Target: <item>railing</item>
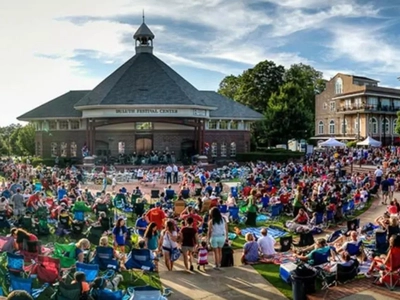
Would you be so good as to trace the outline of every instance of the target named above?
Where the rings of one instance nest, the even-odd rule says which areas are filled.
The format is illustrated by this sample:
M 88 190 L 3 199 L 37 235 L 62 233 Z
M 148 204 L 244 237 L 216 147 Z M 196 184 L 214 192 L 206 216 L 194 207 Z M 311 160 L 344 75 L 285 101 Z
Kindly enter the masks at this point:
M 365 110 L 374 111 L 394 112 L 400 110 L 400 107 L 388 106 L 372 105 L 368 105 L 362 104 L 364 105 L 356 105 L 339 107 L 337 110 L 338 112 L 351 111 Z

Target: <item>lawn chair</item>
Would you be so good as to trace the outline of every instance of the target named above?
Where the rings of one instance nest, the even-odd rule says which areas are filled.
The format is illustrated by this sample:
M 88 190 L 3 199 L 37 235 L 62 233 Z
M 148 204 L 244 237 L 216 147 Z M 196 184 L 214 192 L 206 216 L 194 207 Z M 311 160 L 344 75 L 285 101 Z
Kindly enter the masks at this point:
M 335 224 L 334 212 L 330 210 L 327 210 L 326 213 L 326 227 L 334 226 Z
M 350 217 L 354 215 L 355 209 L 355 204 L 354 199 L 352 199 L 347 202 L 348 207 L 347 205 L 347 210 L 345 214 L 343 215 Z
M 94 226 L 90 227 L 87 233 L 87 238 L 90 242 L 90 243 L 95 245 L 99 243 L 100 238 L 103 236 L 104 232 L 103 226 Z
M 16 254 L 7 252 L 6 256 L 7 258 L 7 263 L 6 267 L 8 271 L 11 275 L 19 276 L 20 277 L 26 275 L 24 274 L 29 274 L 30 270 L 31 270 L 31 266 L 25 267 L 24 264 L 24 257 L 21 255 Z
M 390 256 L 383 272 L 382 270 L 381 276 L 379 279 L 380 282 L 386 285 L 386 287 L 392 291 L 393 291 L 397 284 L 399 283 L 400 279 L 400 247 L 398 247 L 394 246 L 396 247 L 394 247 L 390 249 L 390 253 L 387 254 L 390 255 Z
M 314 252 L 312 256 L 313 264 L 311 265 L 320 267 L 325 265 L 325 264 L 329 263 L 329 259 L 332 255 L 332 250 L 330 249 L 325 252 L 326 253 L 318 252 Z
M 347 227 L 346 236 L 349 232 L 353 231 L 357 231 L 359 229 L 360 225 L 360 219 L 354 219 L 352 220 L 348 220 L 347 223 Z
M 229 207 L 229 212 L 230 220 L 233 222 L 239 222 L 240 219 L 239 214 L 239 207 L 235 206 L 236 207 Z
M 349 266 L 345 266 L 341 264 L 337 264 L 337 268 L 336 272 L 331 272 L 318 268 L 319 272 L 319 276 L 322 280 L 321 284 L 322 284 L 321 290 L 324 290 L 332 286 L 336 286 L 339 284 L 344 284 L 354 279 L 358 276 L 359 270 L 359 263 L 357 259 L 353 259 L 353 264 Z
M 61 268 L 61 264 L 59 259 L 46 256 L 38 256 L 38 257 L 34 264 L 32 269 L 31 274 L 36 274 L 39 281 L 43 283 L 47 283 L 52 284 L 56 282 L 60 279 Z
M 293 242 L 293 240 L 292 236 L 283 236 L 285 237 L 280 237 L 279 241 L 280 247 L 280 248 L 276 250 L 279 252 L 286 252 L 290 250 L 292 246 Z
M 222 216 L 224 217 L 227 222 L 229 222 L 229 211 L 227 205 L 219 205 L 218 207 Z
M 126 269 L 129 270 L 133 270 L 138 271 L 140 272 L 134 272 L 138 275 L 135 277 L 137 277 L 135 281 L 140 280 L 138 279 L 143 280 L 143 275 L 147 274 L 151 282 L 153 279 L 150 272 L 154 272 L 155 268 L 154 262 L 153 261 L 151 257 L 151 253 L 150 250 L 146 249 L 132 249 L 129 254 L 127 260 L 125 264 Z
M 99 274 L 99 272 L 100 270 L 98 265 L 96 264 L 88 264 L 77 262 L 76 265 L 76 271 L 78 272 L 82 272 L 84 273 L 86 277 L 86 281 L 89 283 L 93 282 Z
M 0 215 L 0 229 L 6 228 L 4 229 L 9 229 L 11 226 L 8 220 L 7 215 L 5 212 L 1 212 Z
M 166 198 L 165 196 L 166 200 L 170 200 L 174 199 L 175 193 L 176 192 L 172 189 L 167 189 L 165 192 Z
M 347 243 L 346 249 L 343 249 L 349 253 L 349 255 L 355 257 L 359 255 L 363 255 L 364 256 L 363 246 L 363 242 L 361 241 L 360 240 L 357 244 L 351 243 Z
M 78 282 L 73 284 L 68 284 L 62 281 L 61 281 L 57 284 L 55 293 L 52 295 L 51 299 L 54 300 L 77 300 L 81 299 L 82 291 L 82 284 Z
M 151 199 L 157 199 L 157 201 L 160 197 L 160 190 L 151 190 Z
M 320 212 L 317 212 L 316 215 L 316 225 L 318 226 L 322 225 L 321 226 L 325 224 L 323 224 L 324 222 L 324 213 Z
M 103 271 L 111 269 L 117 271 L 119 270 L 119 266 L 118 261 L 114 259 L 114 249 L 110 247 L 105 247 L 99 246 L 97 247 L 96 248 L 96 252 L 95 256 L 91 262 L 91 264 L 96 264 L 100 267 L 98 268 Z
M 374 246 L 371 250 L 371 248 L 368 244 L 364 245 L 364 248 L 367 256 L 370 257 L 378 256 L 382 254 L 386 254 L 389 246 L 387 239 L 387 232 L 382 230 L 377 230 L 375 233 L 375 244 L 372 245 Z
M 190 198 L 190 191 L 189 189 L 185 189 L 181 191 L 181 195 L 184 200 L 185 198 L 185 200 Z
M 61 261 L 60 262 L 62 268 L 69 268 L 76 264 L 76 245 L 72 243 L 70 244 L 63 244 L 55 243 L 54 247 L 54 251 L 52 256 L 53 258 L 57 258 Z
M 15 291 L 20 290 L 25 291 L 35 299 L 39 297 L 42 292 L 50 285 L 46 283 L 42 286 L 43 287 L 37 289 L 33 289 L 33 279 L 32 277 L 26 278 L 19 277 L 12 275 L 10 277 L 10 289 L 11 291 Z
M 174 212 L 175 216 L 180 216 L 181 213 L 185 210 L 186 204 L 184 200 L 176 200 L 174 203 Z
M 281 217 L 282 205 L 280 204 L 276 204 L 271 206 L 270 219 L 272 221 L 279 221 Z

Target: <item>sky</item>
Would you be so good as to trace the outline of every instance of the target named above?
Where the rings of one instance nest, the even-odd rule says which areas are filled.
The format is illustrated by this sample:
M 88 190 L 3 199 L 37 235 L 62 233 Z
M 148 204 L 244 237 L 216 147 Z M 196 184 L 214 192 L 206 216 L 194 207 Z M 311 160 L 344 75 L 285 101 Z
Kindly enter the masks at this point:
M 329 79 L 339 72 L 371 77 L 380 81 L 382 86 L 400 87 L 400 52 L 399 25 L 400 0 L 337 0 L 333 1 L 311 0 L 92 0 L 1 0 L 0 7 L 0 97 L 2 111 L 0 126 L 15 123 L 18 116 L 70 90 L 91 89 L 136 53 L 132 35 L 142 22 L 142 13 L 144 9 L 147 24 L 156 36 L 154 43 L 154 54 L 164 61 L 196 87 L 202 90 L 217 90 L 220 82 L 226 75 L 236 75 L 264 60 L 271 60 L 286 67 L 299 63 L 309 64 L 323 73 L 325 78 Z

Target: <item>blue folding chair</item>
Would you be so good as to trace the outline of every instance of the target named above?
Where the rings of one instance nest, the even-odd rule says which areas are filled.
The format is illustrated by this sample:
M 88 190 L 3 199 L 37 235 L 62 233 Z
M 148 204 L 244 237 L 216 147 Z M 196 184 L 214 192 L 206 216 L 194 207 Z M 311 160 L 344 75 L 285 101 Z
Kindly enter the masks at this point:
M 282 208 L 283 208 L 281 204 L 276 204 L 271 206 L 270 219 L 276 221 L 278 221 L 280 219 L 281 215 Z
M 231 193 L 234 198 L 238 198 L 238 191 L 237 187 L 231 187 Z
M 19 277 L 11 275 L 10 278 L 10 289 L 11 291 L 15 291 L 20 290 L 25 291 L 29 294 L 35 299 L 39 297 L 40 295 L 49 285 L 48 283 L 45 283 L 42 287 L 37 289 L 33 289 L 33 279 L 32 277 L 26 278 Z
M 100 270 L 104 271 L 110 269 L 117 271 L 118 271 L 119 267 L 118 261 L 114 259 L 114 249 L 110 247 L 104 247 L 98 246 L 96 249 L 96 254 L 92 261 L 91 262 L 92 264 L 96 264 L 98 265 Z
M 323 265 L 329 262 L 329 259 L 332 254 L 331 251 L 333 250 L 330 248 L 325 252 L 314 252 L 312 256 L 313 264 L 311 265 L 316 266 L 318 266 Z
M 165 192 L 166 197 L 164 197 L 168 200 L 172 200 L 173 199 L 175 195 L 175 191 L 172 189 L 167 189 Z
M 42 184 L 40 183 L 35 183 L 35 191 L 38 192 L 36 191 L 41 191 L 42 189 Z
M 81 222 L 84 222 L 85 220 L 85 213 L 82 211 L 75 211 L 74 214 L 74 220 Z
M 156 300 L 163 299 L 163 295 L 162 295 L 160 290 L 152 286 L 143 286 L 139 287 L 129 287 L 128 289 L 128 293 L 133 296 L 133 300 Z
M 24 257 L 25 256 L 8 252 L 7 253 L 7 268 L 10 273 L 16 275 L 20 275 L 24 273 L 25 272 L 24 267 Z
M 155 268 L 155 267 L 151 254 L 150 250 L 146 249 L 132 249 L 129 254 L 127 260 L 125 264 L 125 268 L 128 270 L 135 270 L 140 272 L 136 272 L 134 273 L 138 273 L 137 279 L 135 281 L 142 279 L 145 274 L 148 274 L 149 276 L 150 281 L 154 280 L 149 272 L 154 272 Z
M 324 213 L 320 212 L 317 212 L 316 215 L 316 225 L 320 225 L 323 224 L 324 220 Z
M 225 214 L 229 212 L 228 209 L 227 205 L 219 205 L 218 207 L 221 214 Z
M 86 280 L 89 283 L 94 281 L 97 276 L 98 278 L 99 272 L 99 265 L 93 264 L 88 264 L 77 262 L 76 265 L 76 271 L 78 272 L 82 272 L 85 274 Z
M 355 204 L 354 199 L 352 199 L 348 201 L 348 207 L 346 215 L 350 216 L 354 215 L 355 209 Z
M 328 227 L 335 224 L 334 213 L 332 210 L 327 210 L 326 213 L 326 226 Z
M 181 191 L 181 195 L 184 200 L 185 198 L 185 200 L 190 198 L 190 191 L 189 189 L 185 189 Z
M 348 252 L 350 256 L 356 256 L 362 254 L 362 245 L 363 245 L 362 241 L 360 241 L 356 244 L 352 243 L 347 243 L 346 248 L 347 249 L 343 249 Z
M 229 212 L 230 218 L 232 222 L 238 222 L 240 220 L 239 213 L 239 207 L 235 206 L 236 207 L 229 207 Z

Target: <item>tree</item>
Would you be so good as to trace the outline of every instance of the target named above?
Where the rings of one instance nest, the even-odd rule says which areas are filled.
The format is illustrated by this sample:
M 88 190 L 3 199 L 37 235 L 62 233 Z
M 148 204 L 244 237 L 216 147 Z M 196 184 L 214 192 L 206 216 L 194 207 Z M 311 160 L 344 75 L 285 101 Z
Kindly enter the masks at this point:
M 35 154 L 35 128 L 33 124 L 28 124 L 18 130 L 18 136 L 17 141 L 16 143 L 23 155 L 34 156 Z
M 304 94 L 300 86 L 292 82 L 288 82 L 281 86 L 279 92 L 272 95 L 268 104 L 268 108 L 265 113 L 266 119 L 264 123 L 265 131 L 265 135 L 271 140 L 275 142 L 284 143 L 286 144 L 288 139 L 301 139 L 307 136 L 307 132 L 309 129 L 309 124 L 312 123 L 312 114 L 307 108 L 306 102 L 304 98 Z
M 237 77 L 233 75 L 229 75 L 224 78 L 219 85 L 219 88 L 218 93 L 219 93 L 231 99 L 235 100 L 237 99 L 235 99 L 238 93 L 238 90 L 240 86 L 240 82 L 241 78 L 240 76 Z
M 269 99 L 273 93 L 277 92 L 284 81 L 284 76 L 285 70 L 283 66 L 279 65 L 277 66 L 274 62 L 266 60 L 257 64 L 254 68 L 246 70 L 240 77 L 240 84 L 235 98 L 233 99 L 245 105 L 246 105 L 263 114 L 268 104 Z

